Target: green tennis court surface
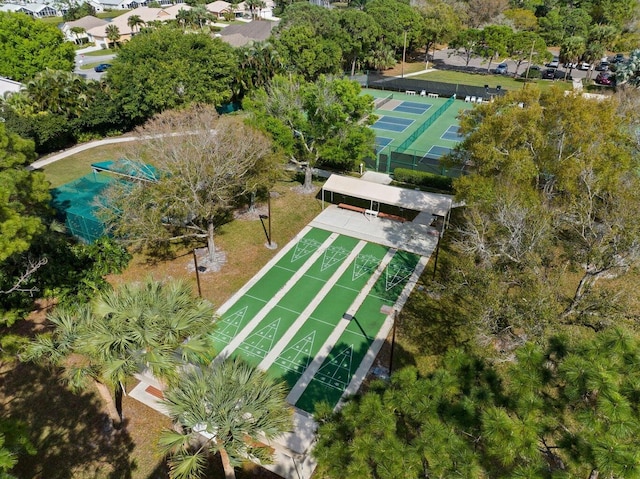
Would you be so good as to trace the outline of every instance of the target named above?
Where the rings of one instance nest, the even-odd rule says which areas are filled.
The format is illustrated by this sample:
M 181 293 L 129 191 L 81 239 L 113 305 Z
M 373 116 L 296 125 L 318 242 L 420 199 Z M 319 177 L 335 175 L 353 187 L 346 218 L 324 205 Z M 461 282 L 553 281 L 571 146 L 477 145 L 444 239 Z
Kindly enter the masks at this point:
M 419 261 L 419 257 L 409 253 L 390 251 L 385 247 L 316 228 L 312 228 L 287 249 L 246 291 L 223 308 L 222 316 L 213 332 L 217 352 L 239 357 L 288 383 L 289 387 L 296 390 L 296 407 L 313 414 L 316 400 L 325 400 L 335 406 L 351 382 L 359 366 L 387 318 L 379 309 L 384 305 L 394 306 Z M 347 319 L 346 311 L 357 311 L 351 320 Z M 305 371 L 311 382 L 300 381 Z

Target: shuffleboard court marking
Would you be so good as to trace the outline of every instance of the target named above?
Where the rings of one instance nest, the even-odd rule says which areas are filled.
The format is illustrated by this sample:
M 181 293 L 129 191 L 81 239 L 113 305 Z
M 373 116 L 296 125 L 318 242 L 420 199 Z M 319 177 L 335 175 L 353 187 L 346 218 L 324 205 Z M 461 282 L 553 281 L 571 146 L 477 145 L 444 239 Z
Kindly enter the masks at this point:
M 414 270 L 403 267 L 398 267 L 392 264 L 386 269 L 386 291 L 388 292 L 396 286 L 410 277 Z
M 260 323 L 267 315 L 282 299 L 313 265 L 320 257 L 325 249 L 329 247 L 340 235 L 336 233 L 332 233 L 311 255 L 300 267 L 296 273 L 292 276 L 278 292 L 270 298 L 268 302 L 262 307 L 244 327 L 222 350 L 213 361 L 213 365 L 217 365 L 232 354 Z
M 274 363 L 286 370 L 294 372 L 306 369 L 309 365 L 312 359 L 311 353 L 315 341 L 316 331 L 314 330 L 291 346 L 285 349 L 282 354 L 278 357 Z
M 344 248 L 340 246 L 338 247 L 332 247 L 327 248 L 323 256 L 323 262 L 321 267 L 321 271 L 324 271 L 339 262 L 341 262 L 348 256 L 351 251 Z
M 251 334 L 247 338 L 238 348 L 247 354 L 255 357 L 262 358 L 271 350 L 275 341 L 277 332 L 280 324 L 281 318 L 278 318 Z
M 354 263 L 352 277 L 352 281 L 355 281 L 362 276 L 366 274 L 369 274 L 376 269 L 381 260 L 381 259 L 373 255 L 367 254 L 362 254 L 357 257 Z
M 318 370 L 315 377 L 318 381 L 329 387 L 342 391 L 346 389 L 351 379 L 353 362 L 353 345 L 349 345 L 332 358 Z
M 291 262 L 294 262 L 300 259 L 309 255 L 318 250 L 321 245 L 321 243 L 314 239 L 308 238 L 303 238 L 296 244 L 294 252 L 291 259 Z
M 265 371 L 271 366 L 311 315 L 324 298 L 328 295 L 339 279 L 350 267 L 357 256 L 367 244 L 365 241 L 359 241 L 347 257 L 328 280 L 327 280 L 322 288 L 313 299 L 300 314 L 296 320 L 290 327 L 266 357 L 262 361 L 258 366 L 258 368 Z
M 379 263 L 376 269 L 350 306 L 346 313 L 339 321 L 316 354 L 311 363 L 299 378 L 287 397 L 287 401 L 291 404 L 296 404 L 313 378 L 320 369 L 341 336 L 347 328 L 350 323 L 350 318 L 356 315 L 357 312 L 369 294 L 387 266 L 392 260 L 397 250 L 393 249 L 389 249 Z
M 216 335 L 220 337 L 226 341 L 230 341 L 237 334 L 248 309 L 248 306 L 246 306 L 226 317 L 219 323 L 220 325 L 216 330 Z

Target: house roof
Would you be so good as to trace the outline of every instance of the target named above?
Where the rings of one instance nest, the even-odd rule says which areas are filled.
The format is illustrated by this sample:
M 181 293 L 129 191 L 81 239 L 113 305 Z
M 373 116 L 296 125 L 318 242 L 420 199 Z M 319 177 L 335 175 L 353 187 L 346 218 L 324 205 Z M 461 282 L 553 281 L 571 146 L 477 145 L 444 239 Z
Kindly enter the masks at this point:
M 134 32 L 127 22 L 129 18 L 134 15 L 139 16 L 145 23 L 156 20 L 168 20 L 175 19 L 175 14 L 168 12 L 167 9 L 147 7 L 139 7 L 115 18 L 109 23 L 91 29 L 86 32 L 95 37 L 101 38 L 106 38 L 106 27 L 111 24 L 117 26 L 121 35 L 129 35 Z
M 230 25 L 222 30 L 220 33 L 222 40 L 235 47 L 242 46 L 255 41 L 264 41 L 270 37 L 272 29 L 277 26 L 277 22 L 273 22 L 265 20 L 255 20 L 248 23 L 242 24 L 236 24 Z
M 0 4 L 0 11 L 11 12 L 13 12 L 24 11 L 25 9 L 23 5 L 9 4 Z
M 174 19 L 177 14 L 178 14 L 180 10 L 190 10 L 191 8 L 188 4 L 182 3 L 178 3 L 164 8 L 164 11 L 168 13 L 173 16 Z
M 0 77 L 0 96 L 3 96 L 7 92 L 17 92 L 25 86 L 21 83 L 4 77 Z
M 102 19 L 89 15 L 74 21 L 66 22 L 65 24 L 69 29 L 76 27 L 84 28 L 85 31 L 95 27 L 106 25 L 109 23 L 106 20 Z
M 207 10 L 213 13 L 218 13 L 226 11 L 230 11 L 232 6 L 231 3 L 221 0 L 217 0 L 213 2 L 206 5 Z
M 33 12 L 39 12 L 48 8 L 52 10 L 57 11 L 56 9 L 51 6 L 46 4 L 30 3 L 29 4 L 25 4 L 24 7 L 25 8 Z

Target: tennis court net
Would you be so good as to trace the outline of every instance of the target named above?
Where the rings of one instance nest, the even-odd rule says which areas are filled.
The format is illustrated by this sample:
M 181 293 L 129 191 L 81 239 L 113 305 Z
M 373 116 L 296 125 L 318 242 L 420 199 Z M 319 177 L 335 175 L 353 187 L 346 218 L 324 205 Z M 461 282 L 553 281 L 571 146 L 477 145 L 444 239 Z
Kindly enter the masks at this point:
M 384 105 L 393 99 L 393 94 L 391 94 L 386 97 L 382 98 L 377 98 L 375 99 L 374 104 L 375 109 L 379 109 Z

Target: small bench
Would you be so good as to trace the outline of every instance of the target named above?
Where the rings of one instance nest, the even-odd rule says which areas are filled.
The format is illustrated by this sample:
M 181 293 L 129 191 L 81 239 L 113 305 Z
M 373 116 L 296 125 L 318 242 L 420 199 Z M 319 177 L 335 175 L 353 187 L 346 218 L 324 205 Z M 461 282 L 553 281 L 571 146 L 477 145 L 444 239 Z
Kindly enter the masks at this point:
M 438 98 L 438 94 L 436 93 L 428 93 L 428 97 L 431 98 Z
M 407 95 L 414 96 L 416 95 L 416 91 L 408 90 L 405 91 L 405 92 Z
M 365 208 L 359 207 L 356 206 L 343 203 L 339 203 L 338 206 L 339 208 L 357 212 L 361 213 L 365 213 Z
M 145 392 L 159 399 L 164 399 L 164 396 L 162 391 L 157 388 L 153 386 L 148 386 L 145 390 Z

